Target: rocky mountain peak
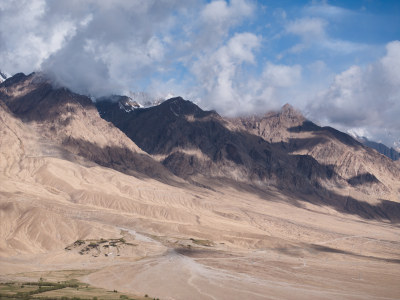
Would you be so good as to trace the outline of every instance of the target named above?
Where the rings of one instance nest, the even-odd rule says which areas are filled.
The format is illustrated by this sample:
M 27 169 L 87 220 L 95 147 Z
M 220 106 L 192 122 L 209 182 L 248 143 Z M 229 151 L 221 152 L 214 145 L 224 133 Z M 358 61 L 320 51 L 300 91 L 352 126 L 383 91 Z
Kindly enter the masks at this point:
M 306 119 L 299 110 L 298 110 L 291 105 L 287 103 L 281 108 L 281 109 L 279 113 L 278 112 L 279 118 L 279 119 L 288 121 L 291 123 L 301 123 L 305 121 Z
M 29 76 L 33 76 L 34 73 L 33 73 L 29 75 L 25 75 L 24 73 L 18 73 L 13 76 L 9 78 L 8 78 L 3 82 L 1 84 L 2 86 L 7 87 L 17 83 L 29 77 Z
M 202 109 L 192 102 L 188 100 L 185 100 L 181 97 L 176 97 L 169 99 L 164 102 L 160 105 L 160 109 L 166 109 L 173 113 L 176 117 L 182 116 L 191 115 L 197 116 L 202 114 L 204 112 Z
M 128 97 L 122 97 L 124 98 L 119 101 L 121 108 L 128 110 L 126 111 L 131 111 L 135 109 L 136 109 L 143 107 L 137 102 Z
M 55 120 L 60 121 L 60 116 L 66 116 L 70 114 L 76 116 L 78 111 L 82 113 L 90 110 L 95 111 L 92 101 L 88 97 L 74 93 L 66 88 L 62 87 L 55 87 L 47 77 L 40 73 L 34 73 L 27 75 L 19 73 L 0 84 L 0 96 L 12 112 L 25 121 L 38 121 L 42 122 L 46 121 L 51 122 Z
M 291 104 L 287 103 L 286 104 L 282 106 L 281 111 L 287 113 L 292 113 L 296 111 L 297 111 Z

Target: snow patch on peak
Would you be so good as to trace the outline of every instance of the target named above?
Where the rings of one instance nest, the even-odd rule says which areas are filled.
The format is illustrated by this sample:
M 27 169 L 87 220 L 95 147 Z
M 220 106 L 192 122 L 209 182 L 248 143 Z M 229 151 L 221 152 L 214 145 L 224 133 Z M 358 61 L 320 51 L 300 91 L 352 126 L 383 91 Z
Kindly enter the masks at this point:
M 8 73 L 4 72 L 1 70 L 0 71 L 0 83 L 4 81 L 8 78 L 10 77 Z
M 354 138 L 358 140 L 358 139 L 363 138 L 370 139 L 371 137 L 368 131 L 364 128 L 352 128 L 348 130 L 347 129 L 347 133 Z
M 166 100 L 176 97 L 176 95 L 172 93 L 168 93 L 164 98 L 164 100 Z
M 128 92 L 128 97 L 132 99 L 134 102 L 138 103 L 141 107 L 145 108 L 159 105 L 165 101 L 169 99 L 174 98 L 175 96 L 172 92 L 168 93 L 164 96 L 153 96 L 145 92 Z
M 115 103 L 117 103 L 120 109 L 128 113 L 133 111 L 137 109 L 141 109 L 160 105 L 160 104 L 169 99 L 173 98 L 173 94 L 169 93 L 164 97 L 153 97 L 146 93 L 142 92 L 128 92 L 127 95 L 114 95 L 106 96 L 94 99 L 95 98 L 91 98 L 93 102 L 102 101 L 109 101 Z
M 129 97 L 125 96 L 121 96 L 120 100 L 118 101 L 120 109 L 124 110 L 126 112 L 130 112 L 134 110 L 139 108 L 143 108 L 143 105 L 142 105 L 136 101 Z

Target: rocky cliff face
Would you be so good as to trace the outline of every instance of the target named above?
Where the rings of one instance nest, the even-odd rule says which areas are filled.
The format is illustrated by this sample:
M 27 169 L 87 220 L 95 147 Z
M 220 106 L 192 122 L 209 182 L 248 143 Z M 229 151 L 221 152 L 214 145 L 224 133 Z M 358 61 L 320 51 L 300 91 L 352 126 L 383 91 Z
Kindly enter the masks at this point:
M 331 201 L 344 210 L 355 208 L 348 205 L 354 197 L 375 205 L 380 203 L 380 199 L 387 199 L 395 202 L 399 201 L 397 193 L 399 174 L 399 168 L 385 157 L 366 147 L 346 134 L 329 127 L 320 127 L 309 121 L 290 105 L 285 105 L 281 111 L 268 113 L 263 116 L 253 116 L 244 118 L 224 119 L 215 112 L 202 110 L 194 104 L 181 98 L 172 98 L 158 106 L 126 112 L 119 107 L 117 103 L 106 101 L 97 102 L 96 105 L 102 117 L 114 124 L 124 132 L 139 146 L 161 162 L 172 172 L 178 176 L 195 182 L 211 184 L 220 180 L 247 184 L 265 190 L 275 187 L 282 191 L 316 196 L 321 201 Z M 375 210 L 369 207 L 368 211 Z
M 245 131 L 255 134 L 272 143 L 281 146 L 282 150 L 293 155 L 307 155 L 312 157 L 322 165 L 331 166 L 333 172 L 345 180 L 355 189 L 360 192 L 367 195 L 383 196 L 384 195 L 391 197 L 391 199 L 396 200 L 397 188 L 396 180 L 400 177 L 399 169 L 390 159 L 363 145 L 352 137 L 333 128 L 329 127 L 321 127 L 307 120 L 298 112 L 288 105 L 285 105 L 280 112 L 266 114 L 265 116 L 248 118 L 239 118 L 231 120 Z
M 235 118 L 231 118 L 230 121 L 244 130 L 251 133 L 259 136 L 271 143 L 276 143 L 287 142 L 293 135 L 289 129 L 304 125 L 315 126 L 311 122 L 307 122 L 306 118 L 298 111 L 290 105 L 286 103 L 279 112 L 269 112 L 264 115 L 260 116 L 255 115 L 246 117 Z
M 322 166 L 310 157 L 302 155 L 289 156 L 273 145 L 262 138 L 251 133 L 239 130 L 231 123 L 214 112 L 204 111 L 190 101 L 186 101 L 181 98 L 172 98 L 155 107 L 137 110 L 127 113 L 119 108 L 116 103 L 108 102 L 100 102 L 96 104 L 102 117 L 113 123 L 124 132 L 144 150 L 158 159 L 175 174 L 184 178 L 190 177 L 195 180 L 196 175 L 219 178 L 226 178 L 241 182 L 256 184 L 260 186 L 275 184 L 281 187 L 301 189 L 305 191 L 311 191 L 313 186 L 318 185 L 321 180 L 334 177 L 329 167 Z

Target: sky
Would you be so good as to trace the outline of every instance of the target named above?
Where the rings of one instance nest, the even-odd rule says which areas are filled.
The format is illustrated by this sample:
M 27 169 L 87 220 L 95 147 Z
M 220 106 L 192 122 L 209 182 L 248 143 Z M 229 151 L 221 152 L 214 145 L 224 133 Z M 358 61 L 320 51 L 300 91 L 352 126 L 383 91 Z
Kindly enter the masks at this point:
M 290 103 L 319 125 L 327 125 L 392 146 L 400 145 L 400 1 L 396 0 L 313 0 L 218 0 L 214 1 L 198 0 L 72 0 L 68 1 L 40 0 L 0 0 L 0 70 L 11 75 L 19 72 L 30 73 L 37 70 L 47 73 L 57 85 L 65 86 L 76 92 L 95 97 L 133 92 L 145 92 L 155 97 L 173 94 L 193 101 L 204 109 L 213 109 L 224 116 L 258 114 L 277 109 L 286 103 Z

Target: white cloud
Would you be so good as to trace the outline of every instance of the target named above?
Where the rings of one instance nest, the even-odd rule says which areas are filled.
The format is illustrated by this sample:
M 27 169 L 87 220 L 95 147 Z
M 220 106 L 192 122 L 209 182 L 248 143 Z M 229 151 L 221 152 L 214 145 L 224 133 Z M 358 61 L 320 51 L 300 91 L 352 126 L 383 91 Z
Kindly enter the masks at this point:
M 275 10 L 274 14 L 282 31 L 277 35 L 274 20 L 260 20 L 257 9 L 266 9 L 253 0 L 219 0 L 215 1 L 197 0 L 117 0 L 113 1 L 81 0 L 60 1 L 42 0 L 0 0 L 0 68 L 9 73 L 43 70 L 53 75 L 59 83 L 77 92 L 98 96 L 114 92 L 145 91 L 159 95 L 169 92 L 198 100 L 204 108 L 212 108 L 224 115 L 264 112 L 269 109 L 276 109 L 287 101 L 302 108 L 308 105 L 311 116 L 341 126 L 345 129 L 357 128 L 358 132 L 370 132 L 371 137 L 380 133 L 400 137 L 398 117 L 400 110 L 399 92 L 400 80 L 400 42 L 396 41 L 387 45 L 387 54 L 375 63 L 362 67 L 356 65 L 337 75 L 332 74 L 333 65 L 320 60 L 302 67 L 296 63 L 313 51 L 331 56 L 364 53 L 368 46 L 339 39 L 330 35 L 330 28 L 337 18 L 348 16 L 353 12 L 329 5 L 324 2 L 313 3 L 300 11 L 301 18 L 293 20 L 289 11 Z M 272 53 L 281 40 L 292 41 L 293 37 L 298 38 L 295 45 L 277 55 Z M 248 32 L 239 32 L 239 28 L 263 33 L 265 37 Z M 273 63 L 273 55 L 291 64 Z M 321 86 L 328 86 L 327 81 L 331 85 L 315 96 L 316 91 L 321 91 Z M 272 27 L 267 31 L 265 23 Z
M 386 46 L 387 52 L 386 56 L 383 57 L 380 61 L 381 68 L 382 68 L 385 75 L 385 79 L 394 87 L 400 87 L 400 41 L 393 41 Z
M 327 24 L 325 20 L 318 18 L 310 18 L 302 18 L 288 23 L 287 28 L 286 26 L 286 31 L 293 34 L 298 35 L 305 41 L 310 41 L 315 38 L 320 39 L 325 38 L 325 28 Z
M 201 57 L 193 66 L 191 70 L 201 84 L 200 88 L 203 91 L 201 105 L 210 109 L 215 109 L 224 115 L 232 116 L 243 114 L 264 112 L 270 109 L 277 109 L 291 98 L 292 88 L 298 85 L 301 80 L 301 67 L 298 65 L 291 66 L 283 65 L 277 65 L 269 62 L 265 64 L 261 76 L 257 77 L 251 76 L 247 73 L 242 72 L 246 65 L 255 64 L 254 53 L 260 45 L 260 38 L 250 33 L 242 33 L 234 36 L 223 46 L 210 55 Z
M 244 20 L 252 16 L 255 10 L 254 4 L 247 0 L 233 0 L 229 1 L 221 0 L 217 0 L 204 5 L 199 11 L 191 15 L 192 20 L 191 20 L 187 34 L 188 34 L 190 42 L 186 45 L 187 47 L 186 51 L 194 53 L 192 56 L 196 56 L 197 53 L 201 53 L 205 51 L 213 51 L 223 45 L 229 37 L 231 33 L 231 29 L 240 24 Z
M 8 72 L 29 72 L 40 69 L 52 75 L 56 82 L 77 92 L 97 96 L 112 93 L 142 90 L 144 84 L 155 94 L 172 91 L 194 99 L 200 99 L 204 107 L 217 109 L 221 114 L 231 115 L 275 108 L 281 104 L 281 97 L 297 82 L 302 68 L 267 63 L 258 77 L 247 74 L 248 68 L 256 69 L 256 53 L 262 42 L 261 36 L 246 32 L 234 33 L 234 29 L 245 20 L 254 16 L 256 7 L 254 2 L 246 0 L 217 1 L 181 0 L 161 0 L 103 1 L 85 0 L 57 1 L 31 0 L 16 8 L 11 1 L 2 1 L 1 20 L 0 66 Z M 174 76 L 180 67 L 186 78 L 177 80 Z M 17 35 L 5 34 L 15 29 L 19 31 Z M 25 20 L 24 26 L 19 26 Z
M 264 67 L 261 78 L 257 79 L 252 79 L 249 84 L 248 95 L 250 95 L 248 102 L 253 104 L 249 108 L 250 112 L 255 113 L 266 112 L 264 111 L 279 109 L 284 104 L 288 102 L 293 104 L 296 100 L 297 95 L 296 95 L 302 80 L 302 69 L 300 65 L 295 65 L 291 66 L 287 65 L 279 65 L 268 62 Z
M 254 63 L 254 56 L 253 51 L 260 45 L 260 39 L 252 33 L 242 33 L 235 35 L 224 45 L 211 54 L 207 53 L 202 56 L 192 65 L 191 70 L 201 84 L 201 89 L 204 89 L 202 104 L 214 108 L 227 114 L 234 114 L 241 101 L 240 85 L 236 85 L 240 72 L 241 67 L 243 63 Z
M 100 94 L 107 92 L 116 92 L 124 86 L 130 86 L 150 73 L 162 70 L 164 64 L 168 63 L 165 58 L 168 39 L 163 39 L 175 26 L 174 19 L 179 18 L 180 11 L 188 7 L 196 10 L 198 5 L 196 0 L 130 1 L 119 0 L 115 1 L 96 1 L 92 0 L 82 1 L 49 1 L 41 0 L 19 1 L 9 1 L 3 0 L 0 7 L 0 67 L 10 73 L 23 72 L 28 73 L 41 69 L 52 74 L 59 83 L 82 93 Z
M 365 132 L 373 138 L 382 140 L 390 144 L 393 143 L 393 136 L 400 137 L 400 101 L 400 41 L 393 41 L 386 46 L 387 51 L 385 56 L 376 62 L 365 67 L 353 66 L 336 76 L 333 82 L 329 88 L 321 92 L 309 105 L 310 117 L 327 122 L 343 129 L 351 129 Z
M 318 17 L 305 17 L 287 23 L 285 30 L 287 34 L 295 35 L 300 37 L 301 41 L 288 50 L 289 53 L 298 53 L 311 48 L 326 50 L 343 54 L 348 54 L 368 49 L 366 45 L 334 38 L 329 36 L 327 33 L 327 28 L 329 24 L 325 19 Z
M 325 62 L 321 60 L 318 60 L 312 63 L 307 66 L 310 71 L 315 74 L 322 74 L 326 72 L 327 70 L 327 66 Z
M 206 5 L 201 12 L 201 17 L 203 24 L 213 28 L 216 33 L 223 34 L 227 32 L 225 31 L 235 24 L 239 23 L 244 17 L 250 16 L 253 12 L 253 6 L 250 2 L 243 0 L 232 0 L 228 3 L 225 1 L 220 0 L 218 1 L 213 1 Z
M 338 19 L 339 18 L 345 16 L 354 15 L 354 12 L 352 12 L 346 9 L 341 7 L 335 6 L 329 4 L 325 1 L 318 3 L 314 2 L 310 5 L 306 6 L 304 10 L 307 14 L 320 16 L 326 18 Z
M 246 0 L 216 1 L 208 2 L 199 0 L 131 0 L 101 1 L 89 0 L 53 1 L 39 0 L 21 1 L 3 0 L 0 5 L 0 67 L 10 73 L 22 72 L 29 73 L 36 70 L 43 70 L 52 75 L 57 82 L 78 92 L 95 95 L 143 88 L 142 83 L 148 81 L 154 81 L 151 76 L 171 71 L 171 66 L 178 62 L 189 68 L 200 58 L 208 56 L 222 48 L 235 63 L 253 62 L 251 39 L 246 39 L 246 35 L 229 40 L 232 35 L 231 29 L 253 14 L 255 8 L 252 2 Z M 223 79 L 222 72 L 220 78 L 222 84 Z M 232 75 L 226 74 L 227 79 Z
M 34 0 L 32 1 L 2 1 L 2 5 L 0 9 L 0 45 L 0 64 L 2 68 L 13 74 L 20 71 L 29 72 L 36 68 L 40 67 L 41 63 L 53 53 L 61 48 L 69 37 L 73 35 L 75 31 L 75 27 L 72 21 L 66 16 L 60 19 L 56 22 L 52 20 L 43 21 L 46 17 L 47 10 L 46 1 Z
M 301 67 L 298 65 L 293 66 L 281 65 L 276 65 L 269 63 L 265 67 L 262 78 L 271 85 L 275 87 L 289 87 L 295 85 L 300 80 L 301 76 Z
M 337 52 L 343 54 L 349 54 L 363 51 L 367 50 L 369 46 L 359 43 L 351 42 L 343 40 L 330 38 L 327 38 L 320 41 L 320 47 L 323 48 L 327 49 L 333 52 Z

